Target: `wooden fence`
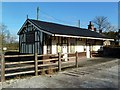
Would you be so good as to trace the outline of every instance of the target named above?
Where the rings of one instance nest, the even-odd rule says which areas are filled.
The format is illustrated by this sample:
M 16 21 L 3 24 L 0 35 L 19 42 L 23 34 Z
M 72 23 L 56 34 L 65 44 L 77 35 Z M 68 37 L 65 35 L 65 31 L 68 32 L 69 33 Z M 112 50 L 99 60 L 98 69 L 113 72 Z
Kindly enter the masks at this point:
M 33 54 L 25 55 L 6 55 L 2 54 L 1 57 L 1 71 L 0 69 L 1 75 L 1 82 L 4 82 L 6 79 L 6 77 L 9 77 L 17 75 L 29 74 L 31 73 L 37 76 L 37 74 L 38 76 L 40 71 L 41 73 L 43 69 L 46 70 L 50 69 L 49 68 L 53 70 L 54 69 L 59 70 L 57 71 L 61 71 L 61 69 L 65 67 L 69 67 L 69 66 L 71 62 L 73 66 L 78 67 L 78 52 L 74 53 L 74 56 L 70 57 L 68 57 L 69 61 L 65 62 L 63 56 L 62 58 L 63 54 L 60 53 L 56 54 L 39 55 L 37 53 Z M 45 56 L 49 56 L 48 55 L 53 57 L 49 59 L 42 59 L 41 57 Z M 12 58 L 12 60 L 15 59 L 14 61 L 10 61 L 6 59 L 8 58 Z M 20 58 L 18 59 L 24 58 L 21 60 L 17 61 L 17 59 L 15 58 Z M 27 57 L 27 60 L 24 60 L 25 57 Z M 34 58 L 29 58 L 29 57 L 33 57 Z M 73 64 L 74 62 L 74 66 Z M 73 60 L 70 60 L 71 59 Z

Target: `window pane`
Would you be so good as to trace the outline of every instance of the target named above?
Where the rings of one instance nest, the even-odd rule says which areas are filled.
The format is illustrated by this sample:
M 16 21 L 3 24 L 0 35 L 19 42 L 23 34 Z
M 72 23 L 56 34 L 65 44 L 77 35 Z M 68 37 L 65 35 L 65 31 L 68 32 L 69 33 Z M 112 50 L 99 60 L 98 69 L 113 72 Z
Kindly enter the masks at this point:
M 47 54 L 50 54 L 51 49 L 50 45 L 47 45 Z
M 63 51 L 61 51 L 61 46 L 59 44 L 57 47 L 57 51 L 58 53 Z
M 70 46 L 70 52 L 73 53 L 75 52 L 75 46 L 76 45 L 72 44 Z

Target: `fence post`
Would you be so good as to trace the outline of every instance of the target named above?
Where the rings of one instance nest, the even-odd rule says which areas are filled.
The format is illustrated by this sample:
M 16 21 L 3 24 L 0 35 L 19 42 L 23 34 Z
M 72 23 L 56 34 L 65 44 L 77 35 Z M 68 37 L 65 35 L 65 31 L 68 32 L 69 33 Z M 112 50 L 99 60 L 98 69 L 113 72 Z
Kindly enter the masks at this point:
M 4 82 L 5 80 L 5 58 L 3 52 L 1 55 L 1 82 Z
M 58 56 L 58 68 L 60 72 L 61 70 L 61 53 L 59 51 Z
M 75 57 L 76 55 L 75 65 L 78 69 L 78 52 L 76 50 Z
M 39 75 L 38 74 L 38 57 L 36 52 L 35 54 L 35 76 Z

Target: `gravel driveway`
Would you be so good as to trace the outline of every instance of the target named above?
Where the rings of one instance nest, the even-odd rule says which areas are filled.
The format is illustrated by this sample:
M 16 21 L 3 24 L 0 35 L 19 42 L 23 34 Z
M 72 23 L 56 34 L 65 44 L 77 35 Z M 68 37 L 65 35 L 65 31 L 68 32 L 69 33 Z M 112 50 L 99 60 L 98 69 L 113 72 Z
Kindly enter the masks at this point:
M 79 65 L 79 68 L 76 68 L 68 69 L 64 71 L 57 73 L 53 75 L 40 76 L 28 77 L 24 79 L 19 79 L 7 81 L 2 84 L 1 83 L 0 90 L 2 87 L 7 88 L 117 88 L 118 86 L 118 62 L 120 59 L 115 59 L 103 58 L 96 58 L 98 59 L 93 59 L 93 61 L 91 60 L 81 61 Z M 101 59 L 101 61 L 99 60 Z M 104 59 L 104 63 L 103 61 Z

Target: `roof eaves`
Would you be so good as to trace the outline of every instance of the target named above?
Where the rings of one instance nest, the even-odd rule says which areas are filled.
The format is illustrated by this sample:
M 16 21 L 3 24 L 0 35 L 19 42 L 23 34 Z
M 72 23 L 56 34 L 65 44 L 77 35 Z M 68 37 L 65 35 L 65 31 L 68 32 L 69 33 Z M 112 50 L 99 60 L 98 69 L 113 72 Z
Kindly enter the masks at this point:
M 18 32 L 17 35 L 19 35 L 24 27 L 28 20 L 29 19 L 27 19 L 22 26 Z
M 114 39 L 102 38 L 91 37 L 81 36 L 77 36 L 69 35 L 65 35 L 55 34 L 52 36 L 55 36 L 66 37 L 79 38 L 83 38 L 90 39 L 103 40 L 107 40 L 114 41 Z

